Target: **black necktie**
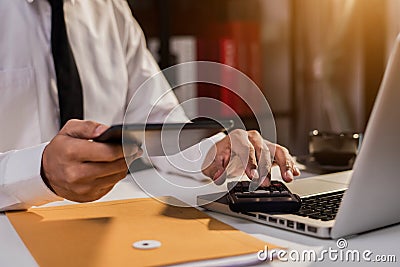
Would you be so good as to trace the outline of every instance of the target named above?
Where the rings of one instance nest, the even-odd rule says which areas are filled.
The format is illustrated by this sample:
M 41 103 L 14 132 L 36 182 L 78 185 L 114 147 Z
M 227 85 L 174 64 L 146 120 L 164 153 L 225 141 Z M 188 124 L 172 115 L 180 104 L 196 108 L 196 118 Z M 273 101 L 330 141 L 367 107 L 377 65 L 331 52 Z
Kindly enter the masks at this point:
M 53 57 L 57 80 L 58 93 L 60 113 L 60 128 L 62 128 L 69 119 L 83 119 L 83 98 L 82 87 L 79 75 L 68 39 L 64 17 L 63 0 L 48 0 L 51 6 L 52 12 L 51 44 Z

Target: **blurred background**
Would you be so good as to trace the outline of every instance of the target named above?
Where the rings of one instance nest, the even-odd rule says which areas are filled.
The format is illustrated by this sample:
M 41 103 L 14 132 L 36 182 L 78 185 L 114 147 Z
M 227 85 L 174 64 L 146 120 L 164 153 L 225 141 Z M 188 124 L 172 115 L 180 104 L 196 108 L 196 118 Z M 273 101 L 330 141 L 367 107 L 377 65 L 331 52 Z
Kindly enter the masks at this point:
M 369 115 L 381 81 L 390 50 L 397 35 L 400 31 L 400 0 L 140 0 L 128 0 L 132 13 L 141 26 L 147 38 L 149 48 L 162 69 L 178 63 L 196 60 L 210 60 L 230 65 L 240 70 L 253 79 L 267 99 L 275 116 L 278 142 L 286 146 L 296 155 L 308 154 L 308 133 L 314 129 L 337 132 L 364 132 Z M 194 84 L 176 88 L 175 92 L 181 102 L 196 96 L 207 96 L 219 99 L 230 105 L 241 117 L 249 129 L 259 128 L 247 106 L 225 89 L 217 86 L 201 84 Z M 186 111 L 192 116 L 206 108 L 199 106 L 190 106 Z M 226 118 L 230 114 L 221 109 L 219 116 Z M 179 73 L 173 78 L 179 81 Z

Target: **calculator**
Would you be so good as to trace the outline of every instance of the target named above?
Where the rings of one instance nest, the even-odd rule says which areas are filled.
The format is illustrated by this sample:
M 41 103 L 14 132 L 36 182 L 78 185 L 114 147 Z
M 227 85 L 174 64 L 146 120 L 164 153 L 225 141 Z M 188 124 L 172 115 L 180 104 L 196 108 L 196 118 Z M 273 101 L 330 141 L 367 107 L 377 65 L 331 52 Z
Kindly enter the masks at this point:
M 238 212 L 254 212 L 277 213 L 290 213 L 297 212 L 301 206 L 301 200 L 299 196 L 290 192 L 290 191 L 281 181 L 271 181 L 270 186 L 266 187 L 261 186 L 255 191 L 249 192 L 250 181 L 240 181 L 238 182 L 229 182 L 228 185 L 229 192 L 227 196 L 229 204 L 229 208 L 233 211 Z

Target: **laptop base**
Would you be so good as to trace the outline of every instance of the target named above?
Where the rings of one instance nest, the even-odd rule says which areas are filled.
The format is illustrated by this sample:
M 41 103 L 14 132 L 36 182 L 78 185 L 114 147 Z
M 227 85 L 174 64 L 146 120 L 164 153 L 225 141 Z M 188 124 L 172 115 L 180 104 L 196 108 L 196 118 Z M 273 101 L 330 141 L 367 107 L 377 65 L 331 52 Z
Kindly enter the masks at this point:
M 211 211 L 215 211 L 224 214 L 249 220 L 266 225 L 283 229 L 315 237 L 328 239 L 331 238 L 330 233 L 334 221 L 317 223 L 318 221 L 291 214 L 271 214 L 255 212 L 248 212 L 240 213 L 234 212 L 229 209 L 228 201 L 226 196 L 227 192 L 221 192 L 212 194 L 197 196 L 197 203 L 199 206 Z

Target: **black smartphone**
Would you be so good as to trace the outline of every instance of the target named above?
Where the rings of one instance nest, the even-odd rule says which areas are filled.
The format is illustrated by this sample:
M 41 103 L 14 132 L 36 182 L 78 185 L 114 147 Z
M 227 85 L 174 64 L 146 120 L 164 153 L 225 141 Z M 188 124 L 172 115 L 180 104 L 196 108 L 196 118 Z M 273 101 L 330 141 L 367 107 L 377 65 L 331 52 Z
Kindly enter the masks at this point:
M 140 146 L 144 149 L 149 156 L 159 156 L 172 155 L 178 153 L 183 150 L 200 142 L 205 139 L 218 133 L 230 130 L 234 124 L 232 120 L 215 121 L 211 120 L 206 120 L 204 121 L 197 121 L 185 123 L 167 123 L 145 124 L 136 124 L 114 125 L 109 128 L 102 135 L 92 140 L 96 142 L 113 143 L 128 145 L 132 144 Z

